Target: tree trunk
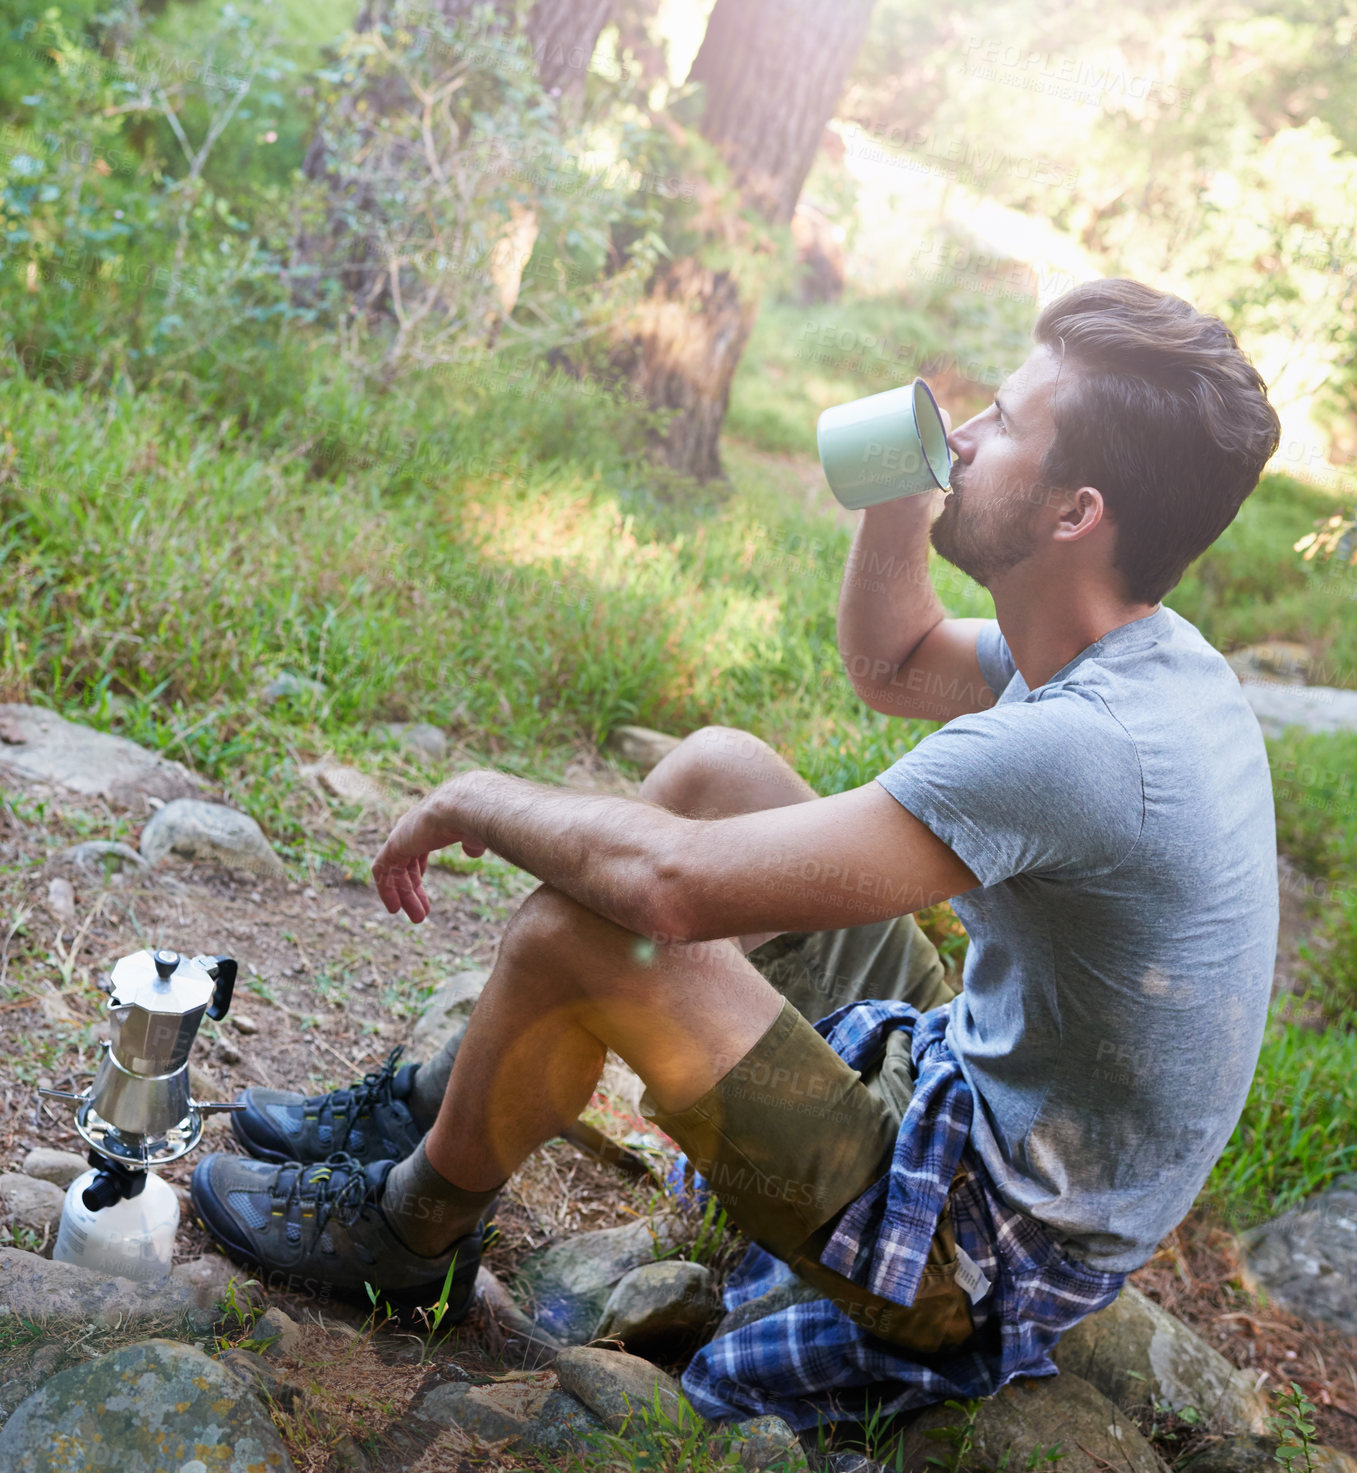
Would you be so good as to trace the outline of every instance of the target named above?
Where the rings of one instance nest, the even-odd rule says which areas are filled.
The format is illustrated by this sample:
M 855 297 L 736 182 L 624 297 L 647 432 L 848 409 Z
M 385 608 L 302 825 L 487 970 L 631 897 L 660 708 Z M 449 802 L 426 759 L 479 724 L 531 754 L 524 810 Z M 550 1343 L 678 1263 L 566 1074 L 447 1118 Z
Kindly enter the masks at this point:
M 873 0 L 717 0 L 688 80 L 705 85 L 701 131 L 727 158 L 744 201 L 775 226 L 789 222 L 821 138 L 866 31 Z M 628 328 L 636 358 L 632 381 L 654 408 L 677 410 L 657 448 L 662 458 L 679 470 L 703 480 L 721 475 L 718 440 L 734 375 L 757 313 L 757 299 L 742 300 L 729 273 L 709 270 L 692 258 L 677 261 L 657 274 L 648 299 Z
M 539 78 L 546 89 L 560 88 L 562 95 L 581 89 L 598 40 L 611 15 L 613 0 L 537 0 L 528 18 L 527 32 L 537 64 Z
M 873 0 L 718 0 L 687 80 L 705 85 L 701 133 L 721 148 L 731 165 L 745 198 L 772 223 L 788 223 L 823 133 L 866 32 Z
M 701 480 L 717 479 L 722 473 L 718 450 L 719 431 L 727 408 L 731 382 L 753 325 L 757 306 L 740 298 L 735 281 L 728 272 L 712 271 L 690 257 L 674 260 L 657 278 L 632 320 L 632 344 L 636 357 L 632 384 L 652 406 L 678 411 L 655 448 L 662 459 L 677 470 Z
M 610 19 L 614 0 L 537 0 L 526 21 L 526 31 L 537 65 L 538 78 L 546 89 L 559 88 L 562 95 L 581 89 L 601 32 Z M 436 13 L 447 22 L 470 17 L 484 0 L 436 0 Z M 385 0 L 366 0 L 356 28 L 361 31 L 381 22 L 388 8 Z M 495 8 L 500 14 L 511 15 L 516 8 L 512 0 L 495 0 Z

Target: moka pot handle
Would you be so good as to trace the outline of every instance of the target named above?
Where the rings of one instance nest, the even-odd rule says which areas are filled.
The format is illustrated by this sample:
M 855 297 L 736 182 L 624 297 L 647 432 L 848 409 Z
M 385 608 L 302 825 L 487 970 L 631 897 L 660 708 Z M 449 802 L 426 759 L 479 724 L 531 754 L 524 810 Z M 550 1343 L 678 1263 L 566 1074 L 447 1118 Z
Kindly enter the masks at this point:
M 219 1021 L 225 1017 L 230 1005 L 237 976 L 238 964 L 233 958 L 222 956 L 215 958 L 210 971 L 216 981 L 211 1001 L 206 1011 L 207 1017 Z

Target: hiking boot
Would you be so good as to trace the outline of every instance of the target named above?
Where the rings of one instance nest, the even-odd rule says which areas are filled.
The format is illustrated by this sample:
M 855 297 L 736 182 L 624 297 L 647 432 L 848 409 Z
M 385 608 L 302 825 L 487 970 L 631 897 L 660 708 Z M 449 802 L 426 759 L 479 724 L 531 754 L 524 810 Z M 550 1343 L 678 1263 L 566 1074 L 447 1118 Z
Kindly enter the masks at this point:
M 295 1092 L 250 1087 L 239 1096 L 246 1109 L 230 1113 L 235 1136 L 250 1155 L 268 1162 L 320 1163 L 341 1152 L 364 1163 L 402 1159 L 411 1153 L 428 1131 L 416 1123 L 409 1104 L 418 1063 L 395 1068 L 403 1049 L 399 1045 L 391 1051 L 380 1071 L 366 1074 L 362 1083 L 309 1098 Z
M 444 1253 L 429 1258 L 410 1251 L 398 1237 L 381 1210 L 381 1196 L 393 1161 L 363 1163 L 339 1152 L 323 1164 L 284 1163 L 281 1167 L 231 1154 L 215 1153 L 200 1160 L 191 1177 L 191 1201 L 209 1233 L 236 1260 L 263 1273 L 265 1289 L 327 1297 L 330 1292 L 367 1303 L 369 1285 L 394 1307 L 430 1306 L 439 1301 L 449 1268 L 453 1268 L 444 1323 L 457 1324 L 470 1310 L 482 1250 L 484 1225 L 453 1243 Z

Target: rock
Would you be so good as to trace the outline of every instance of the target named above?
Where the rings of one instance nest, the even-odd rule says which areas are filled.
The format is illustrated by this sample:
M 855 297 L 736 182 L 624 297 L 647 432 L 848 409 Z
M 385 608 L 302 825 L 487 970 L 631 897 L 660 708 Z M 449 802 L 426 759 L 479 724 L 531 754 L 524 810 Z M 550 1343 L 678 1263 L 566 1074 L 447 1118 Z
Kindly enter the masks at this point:
M 1279 1445 L 1276 1440 L 1246 1435 L 1236 1435 L 1214 1444 L 1195 1455 L 1182 1465 L 1182 1473 L 1274 1473 L 1281 1466 L 1275 1462 L 1274 1452 Z
M 658 1400 L 661 1414 L 676 1422 L 685 1414 L 696 1417 L 681 1394 L 678 1382 L 661 1370 L 637 1356 L 589 1347 L 571 1347 L 562 1351 L 554 1366 L 562 1389 L 573 1395 L 601 1420 L 610 1431 L 620 1432 L 641 1408 L 653 1408 Z
M 679 745 L 681 739 L 642 726 L 624 725 L 613 729 L 605 744 L 608 749 L 639 767 L 647 775 L 659 762 Z
M 305 769 L 306 775 L 314 777 L 324 790 L 343 802 L 388 811 L 397 805 L 397 798 L 385 785 L 371 776 L 355 768 L 338 764 L 323 763 L 314 768 Z
M 1224 657 L 1242 683 L 1280 683 L 1303 686 L 1314 659 L 1308 647 L 1294 642 L 1275 641 L 1233 650 Z
M 242 1012 L 231 1012 L 229 1017 L 235 1029 L 243 1035 L 251 1036 L 259 1033 L 259 1025 L 252 1015 Z
M 0 1217 L 8 1219 L 13 1230 L 23 1229 L 34 1233 L 48 1245 L 54 1244 L 59 1225 L 64 1201 L 64 1189 L 51 1182 L 20 1173 L 0 1173 Z
M 482 1440 L 551 1458 L 584 1451 L 590 1437 L 604 1430 L 603 1423 L 574 1397 L 556 1387 L 549 1379 L 541 1382 L 504 1381 L 483 1385 L 444 1383 L 434 1386 L 418 1400 L 412 1416 L 433 1426 L 459 1428 Z
M 457 1426 L 486 1441 L 516 1441 L 526 1436 L 554 1389 L 548 1384 L 509 1381 L 483 1385 L 471 1385 L 445 1382 L 434 1386 L 420 1398 L 413 1415 L 442 1427 Z
M 1350 1332 L 1357 1323 L 1357 1172 L 1338 1177 L 1327 1189 L 1296 1208 L 1240 1234 L 1246 1289 L 1268 1295 L 1302 1317 L 1330 1322 Z
M 525 1448 L 545 1458 L 554 1458 L 587 1450 L 591 1439 L 606 1430 L 602 1421 L 576 1398 L 563 1390 L 557 1389 L 551 1393 L 524 1440 Z
M 169 801 L 197 796 L 201 789 L 191 774 L 178 763 L 160 757 L 125 738 L 106 734 L 64 719 L 49 710 L 20 704 L 1 704 L 0 709 L 0 772 L 9 771 L 35 781 L 51 783 L 123 806 L 143 807 L 147 797 Z
M 523 1313 L 497 1278 L 489 1269 L 482 1265 L 478 1268 L 475 1290 L 489 1321 L 487 1332 L 493 1335 L 495 1331 L 504 1339 L 506 1350 L 513 1351 L 525 1368 L 534 1369 L 550 1365 L 562 1349 L 561 1342 Z
M 287 1378 L 257 1352 L 238 1347 L 230 1347 L 218 1357 L 219 1363 L 223 1365 L 267 1407 L 274 1403 L 285 1411 L 292 1411 L 304 1395 L 301 1387 Z
M 312 678 L 300 676 L 284 671 L 270 679 L 259 688 L 259 698 L 268 705 L 285 699 L 322 700 L 326 693 L 323 683 Z
M 22 1170 L 25 1175 L 54 1185 L 64 1192 L 73 1180 L 85 1171 L 88 1163 L 85 1158 L 75 1153 L 42 1147 L 29 1150 L 23 1161 Z
M 1318 686 L 1293 687 L 1279 684 L 1246 682 L 1241 687 L 1266 736 L 1274 738 L 1281 737 L 1287 728 L 1293 726 L 1314 732 L 1348 731 L 1357 730 L 1357 691 Z
M 244 1056 L 241 1050 L 232 1043 L 223 1038 L 218 1040 L 215 1050 L 215 1056 L 223 1065 L 234 1066 L 241 1064 Z
M 330 1469 L 335 1473 L 370 1473 L 372 1462 L 351 1434 L 344 1433 L 330 1447 Z
M 484 970 L 469 970 L 457 974 L 437 990 L 426 1004 L 412 1032 L 411 1054 L 420 1061 L 428 1060 L 453 1040 L 459 1043 L 471 1014 L 490 974 Z
M 19 1405 L 79 1355 L 59 1338 L 21 1343 L 7 1349 L 0 1359 L 0 1426 L 4 1423 Z M 0 1314 L 0 1338 L 3 1338 L 3 1316 Z
M 121 863 L 127 862 L 143 868 L 148 863 L 143 856 L 127 844 L 113 841 L 87 841 L 65 849 L 57 856 L 59 860 L 72 863 L 79 869 L 92 872 L 101 867 L 101 863 L 111 858 Z
M 738 1453 L 740 1465 L 748 1470 L 776 1470 L 780 1473 L 790 1473 L 794 1470 L 808 1468 L 807 1462 L 796 1434 L 788 1424 L 776 1416 L 767 1415 L 738 1423 L 731 1429 L 738 1441 Z
M 261 1342 L 268 1342 L 262 1354 L 271 1357 L 285 1359 L 291 1358 L 299 1353 L 303 1343 L 303 1333 L 300 1325 L 281 1309 L 271 1306 L 256 1323 L 252 1332 L 252 1338 Z
M 160 1473 L 197 1467 L 215 1473 L 292 1473 L 293 1466 L 270 1419 L 253 1395 L 224 1367 L 195 1348 L 165 1340 L 150 1340 L 114 1351 L 60 1372 L 20 1405 L 0 1432 L 0 1464 L 10 1473 L 51 1473 L 59 1451 L 62 1465 L 74 1469 L 109 1468 L 121 1473 Z
M 1018 1378 L 981 1403 L 974 1421 L 972 1461 L 988 1467 L 1022 1468 L 1059 1444 L 1064 1454 L 1058 1464 L 1059 1473 L 1103 1473 L 1110 1467 L 1121 1473 L 1166 1473 L 1165 1465 L 1132 1421 L 1094 1387 L 1076 1375 L 1063 1373 L 1053 1378 Z M 929 1468 L 928 1458 L 946 1455 L 953 1444 L 926 1435 L 929 1431 L 959 1426 L 957 1412 L 941 1405 L 927 1409 L 909 1426 L 884 1460 L 890 1467 Z
M 1063 1335 L 1052 1356 L 1062 1372 L 1070 1372 L 1088 1381 L 1126 1413 L 1146 1412 L 1161 1400 L 1177 1411 L 1194 1406 L 1215 1430 L 1263 1432 L 1268 1404 L 1254 1388 L 1254 1378 L 1236 1368 L 1189 1327 L 1128 1282 L 1112 1305 L 1078 1323 Z
M 171 854 L 188 860 L 204 860 L 277 878 L 284 875 L 283 864 L 254 819 L 229 807 L 196 799 L 181 799 L 167 804 L 154 814 L 144 827 L 140 842 L 141 853 L 150 863 L 158 863 Z
M 591 1337 L 614 1287 L 626 1273 L 678 1245 L 681 1230 L 675 1220 L 665 1215 L 652 1223 L 643 1219 L 618 1227 L 587 1232 L 552 1244 L 529 1255 L 519 1266 L 519 1275 L 529 1295 L 528 1311 L 535 1320 L 566 1345 L 581 1345 Z
M 76 918 L 76 901 L 74 888 L 69 880 L 57 875 L 49 881 L 47 896 L 47 907 L 53 918 L 65 926 L 73 925 Z
M 215 1313 L 218 1305 L 223 1303 L 234 1280 L 237 1301 L 263 1305 L 263 1296 L 258 1287 L 248 1288 L 249 1274 L 245 1269 L 238 1267 L 219 1253 L 208 1253 L 172 1266 L 168 1281 L 180 1295 L 199 1309 Z
M 394 722 L 384 724 L 381 730 L 399 744 L 428 761 L 437 762 L 446 759 L 450 746 L 449 739 L 440 728 L 427 722 L 406 723 Z
M 1193 1456 L 1182 1465 L 1181 1473 L 1275 1473 L 1281 1465 L 1276 1461 L 1275 1454 L 1280 1444 L 1273 1437 L 1239 1434 L 1209 1446 Z M 1357 1473 L 1357 1460 L 1333 1448 L 1320 1445 L 1309 1448 L 1310 1464 L 1315 1473 Z M 1293 1465 L 1298 1468 L 1304 1467 L 1304 1458 Z
M 77 1265 L 49 1260 L 15 1248 L 0 1248 L 0 1310 L 53 1327 L 62 1325 L 118 1327 L 133 1333 L 168 1333 L 181 1330 L 192 1337 L 210 1332 L 217 1318 L 215 1309 L 201 1307 L 198 1288 L 168 1279 L 152 1285 L 103 1274 Z
M 592 1335 L 592 1340 L 617 1339 L 627 1348 L 639 1352 L 662 1341 L 693 1342 L 722 1311 L 712 1272 L 701 1264 L 674 1260 L 644 1264 L 624 1275 L 613 1289 Z

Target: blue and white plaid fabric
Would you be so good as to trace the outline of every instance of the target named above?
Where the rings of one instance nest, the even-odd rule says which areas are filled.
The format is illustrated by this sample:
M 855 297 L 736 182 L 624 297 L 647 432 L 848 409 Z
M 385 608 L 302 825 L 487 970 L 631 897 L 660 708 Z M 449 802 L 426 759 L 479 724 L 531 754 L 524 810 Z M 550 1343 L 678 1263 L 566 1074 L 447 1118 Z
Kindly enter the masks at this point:
M 977 1156 L 967 1145 L 974 1098 L 946 1037 L 947 1009 L 921 1014 L 907 1003 L 882 1001 L 848 1005 L 815 1025 L 851 1067 L 863 1069 L 879 1055 L 889 1030 L 906 1029 L 917 1075 L 914 1093 L 902 1122 L 889 1172 L 846 1209 L 820 1260 L 874 1293 L 903 1304 L 912 1303 L 956 1166 L 962 1162 L 970 1176 L 952 1197 L 956 1239 L 992 1285 L 972 1310 L 978 1333 L 963 1348 L 922 1357 L 874 1338 L 824 1299 L 792 1305 L 707 1344 L 692 1360 L 682 1384 L 693 1405 L 711 1419 L 777 1414 L 798 1431 L 824 1421 L 864 1420 L 875 1411 L 888 1415 L 952 1398 L 988 1397 L 1014 1377 L 1057 1374 L 1049 1353 L 1067 1328 L 1116 1299 L 1127 1275 L 1095 1271 L 1065 1256 L 1042 1224 L 999 1200 Z M 753 1246 L 726 1288 L 725 1307 L 733 1309 L 792 1279 L 786 1264 Z

